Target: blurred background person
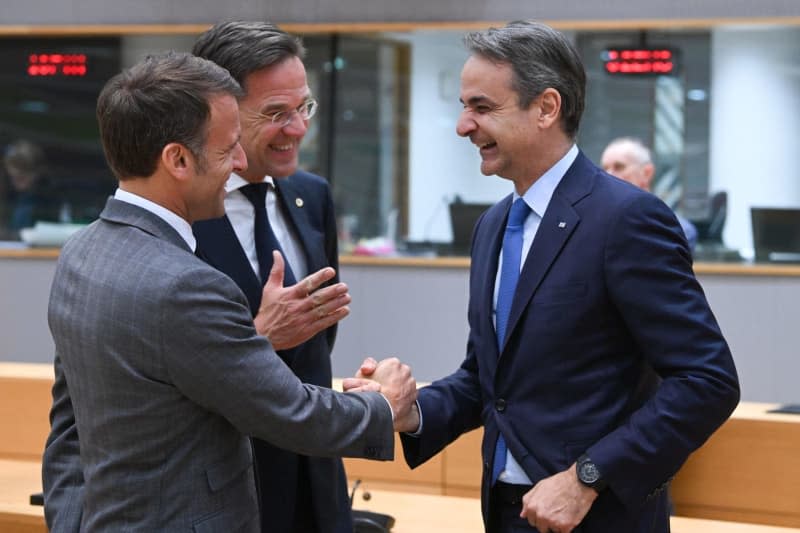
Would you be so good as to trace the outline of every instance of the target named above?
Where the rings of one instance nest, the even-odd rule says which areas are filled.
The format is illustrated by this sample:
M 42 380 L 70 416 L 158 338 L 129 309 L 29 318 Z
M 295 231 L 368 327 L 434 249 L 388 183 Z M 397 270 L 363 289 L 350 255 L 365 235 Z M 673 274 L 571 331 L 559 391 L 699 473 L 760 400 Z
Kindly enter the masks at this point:
M 53 204 L 46 177 L 46 163 L 43 150 L 37 145 L 27 140 L 22 139 L 9 144 L 4 152 L 3 165 L 8 182 L 5 188 L 5 197 L 7 209 L 5 224 L 8 238 L 18 238 L 20 229 L 30 227 L 38 220 L 56 220 L 57 216 L 53 212 Z
M 635 185 L 644 190 L 650 192 L 655 172 L 655 167 L 652 161 L 651 151 L 641 140 L 631 137 L 620 137 L 611 141 L 604 150 L 601 159 L 601 166 L 606 172 Z M 675 213 L 689 245 L 690 249 L 694 252 L 698 237 L 697 229 L 691 222 L 679 214 Z

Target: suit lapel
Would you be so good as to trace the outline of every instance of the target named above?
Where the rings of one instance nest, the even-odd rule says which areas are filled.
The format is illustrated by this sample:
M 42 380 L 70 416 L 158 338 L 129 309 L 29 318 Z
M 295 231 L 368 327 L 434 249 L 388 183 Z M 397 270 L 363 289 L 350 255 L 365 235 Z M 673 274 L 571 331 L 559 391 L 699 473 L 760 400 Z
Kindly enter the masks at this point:
M 193 230 L 198 242 L 198 247 L 207 263 L 225 273 L 235 281 L 246 295 L 251 311 L 255 314 L 260 304 L 262 289 L 261 283 L 253 269 L 243 249 L 226 214 L 220 218 L 197 222 L 193 226 Z
M 507 218 L 513 196 L 509 196 L 498 203 L 497 207 L 490 210 L 481 225 L 487 232 L 488 245 L 480 250 L 476 249 L 473 253 L 471 260 L 479 262 L 480 266 L 473 270 L 478 277 L 478 285 L 481 289 L 479 301 L 482 308 L 492 310 L 494 306 L 494 293 L 500 252 Z M 495 333 L 493 342 L 486 342 L 487 356 L 490 363 L 487 367 L 493 374 L 498 354 L 498 344 L 496 340 L 496 332 L 492 311 L 484 314 L 487 322 L 483 326 L 483 330 Z M 480 253 L 482 257 L 476 257 L 475 253 Z
M 581 152 L 564 176 L 555 191 L 545 212 L 522 269 L 510 313 L 506 339 L 509 339 L 523 312 L 566 243 L 580 222 L 580 217 L 573 206 L 578 200 L 590 193 L 594 167 L 589 160 Z
M 109 222 L 134 226 L 152 235 L 157 238 L 165 240 L 190 252 L 189 246 L 176 230 L 160 217 L 142 207 L 110 197 L 99 217 Z
M 321 234 L 315 230 L 309 223 L 306 211 L 306 203 L 314 200 L 308 195 L 304 195 L 302 190 L 291 177 L 274 180 L 279 205 L 292 225 L 301 246 L 305 254 L 308 272 L 312 273 L 324 267 L 327 263 L 324 252 L 324 244 Z

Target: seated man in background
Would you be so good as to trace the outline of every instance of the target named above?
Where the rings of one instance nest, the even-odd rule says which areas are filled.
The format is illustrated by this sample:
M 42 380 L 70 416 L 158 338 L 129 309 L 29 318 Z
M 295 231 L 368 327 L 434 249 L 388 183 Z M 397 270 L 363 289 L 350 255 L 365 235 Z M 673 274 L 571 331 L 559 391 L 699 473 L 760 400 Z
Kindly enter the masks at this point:
M 639 140 L 631 137 L 622 137 L 612 140 L 604 151 L 601 158 L 601 166 L 606 172 L 635 185 L 644 190 L 650 192 L 655 171 L 650 149 Z M 697 230 L 691 222 L 679 214 L 675 213 L 689 245 L 690 250 L 694 251 L 697 242 L 698 234 Z
M 8 220 L 0 223 L 6 225 L 12 238 L 18 238 L 21 229 L 33 226 L 39 220 L 57 220 L 57 213 L 48 182 L 45 176 L 47 166 L 42 148 L 30 141 L 24 139 L 20 139 L 8 145 L 5 150 L 3 160 L 3 166 L 8 179 L 6 198 L 1 200 L 9 203 L 9 213 Z

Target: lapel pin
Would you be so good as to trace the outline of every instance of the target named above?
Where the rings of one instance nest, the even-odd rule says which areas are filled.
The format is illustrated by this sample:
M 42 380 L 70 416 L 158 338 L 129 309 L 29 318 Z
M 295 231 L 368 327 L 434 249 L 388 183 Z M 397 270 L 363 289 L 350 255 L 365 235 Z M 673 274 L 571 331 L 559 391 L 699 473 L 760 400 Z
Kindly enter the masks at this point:
M 564 228 L 566 227 L 566 223 L 562 221 L 560 223 L 559 221 L 558 227 L 563 229 Z
M 296 197 L 295 203 L 297 207 L 303 207 L 304 203 L 303 199 L 298 197 L 297 199 Z

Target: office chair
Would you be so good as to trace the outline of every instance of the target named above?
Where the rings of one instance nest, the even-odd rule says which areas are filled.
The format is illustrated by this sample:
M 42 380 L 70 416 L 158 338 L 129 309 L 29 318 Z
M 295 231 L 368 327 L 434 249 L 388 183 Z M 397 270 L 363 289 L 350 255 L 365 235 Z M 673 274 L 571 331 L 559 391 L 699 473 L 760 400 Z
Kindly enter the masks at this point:
M 707 231 L 706 240 L 710 242 L 722 243 L 722 236 L 727 214 L 727 191 L 718 191 L 710 198 L 710 204 L 709 225 Z
M 702 219 L 691 220 L 698 232 L 698 242 L 713 245 L 722 245 L 722 236 L 727 214 L 727 192 L 723 191 L 718 191 L 709 198 L 708 216 Z

